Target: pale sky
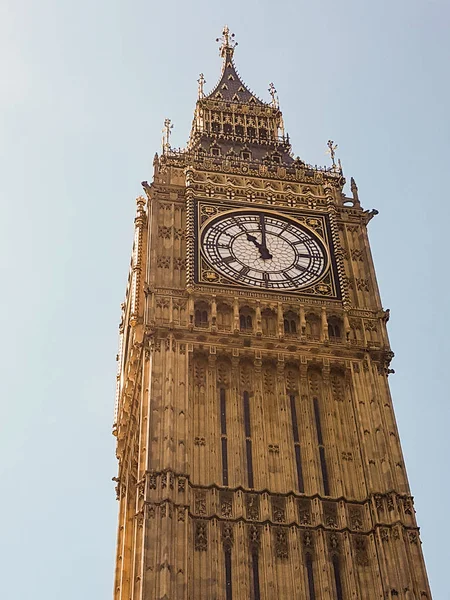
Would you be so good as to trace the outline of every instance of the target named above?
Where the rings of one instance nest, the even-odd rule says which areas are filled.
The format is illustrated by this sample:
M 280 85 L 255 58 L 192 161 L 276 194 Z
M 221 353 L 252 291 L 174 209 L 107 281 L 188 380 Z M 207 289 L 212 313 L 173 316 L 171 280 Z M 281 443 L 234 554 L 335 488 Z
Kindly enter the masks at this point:
M 300 2 L 212 1 L 173 2 L 101 0 L 0 0 L 0 164 L 2 311 L 3 343 L 0 350 L 4 384 L 1 396 L 0 478 L 2 597 L 9 600 L 96 600 L 112 598 L 117 509 L 112 478 L 117 472 L 112 426 L 118 325 L 130 258 L 136 195 L 141 194 L 140 181 L 151 178 L 153 154 L 159 150 L 164 117 L 174 121 L 173 145 L 185 145 L 196 101 L 198 73 L 204 72 L 209 91 L 219 78 L 221 63 L 215 40 L 227 22 L 239 43 L 235 56 L 239 73 L 256 94 L 268 101 L 267 83 L 274 81 L 295 153 L 311 164 L 326 164 L 326 140 L 336 140 L 346 177 L 355 176 L 363 206 L 381 211 L 368 228 L 385 309 L 391 308 L 390 335 L 395 357 L 390 382 L 434 599 L 450 599 L 448 584 L 450 416 L 447 376 L 450 360 L 448 235 L 449 211 L 450 4 L 443 0 L 381 0 L 375 3 L 358 0 Z

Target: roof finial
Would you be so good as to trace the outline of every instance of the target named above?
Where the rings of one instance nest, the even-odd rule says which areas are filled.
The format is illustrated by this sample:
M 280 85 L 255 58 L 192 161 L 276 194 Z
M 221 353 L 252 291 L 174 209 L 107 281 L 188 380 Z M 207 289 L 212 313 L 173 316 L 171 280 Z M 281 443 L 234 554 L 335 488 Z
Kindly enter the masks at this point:
M 204 85 L 206 82 L 206 80 L 203 73 L 202 72 L 199 76 L 199 78 L 197 81 L 199 85 L 198 86 L 198 98 L 200 99 L 204 97 L 205 96 L 204 91 Z
M 328 140 L 327 145 L 329 149 L 326 153 L 330 154 L 332 162 L 332 166 L 334 167 L 336 166 L 335 157 L 335 152 L 338 146 L 339 145 L 335 144 L 333 140 Z
M 234 33 L 230 34 L 230 31 L 227 25 L 225 25 L 222 34 L 222 38 L 217 38 L 215 42 L 221 42 L 221 45 L 219 49 L 220 55 L 225 58 L 229 51 L 232 57 L 234 49 L 238 44 L 234 39 L 235 35 Z
M 164 122 L 164 127 L 162 131 L 163 133 L 162 144 L 163 154 L 167 154 L 170 149 L 170 139 L 171 131 L 173 128 L 173 124 L 172 124 L 170 119 L 166 118 Z
M 269 86 L 268 90 L 272 98 L 272 102 L 271 103 L 273 107 L 278 109 L 279 107 L 279 101 L 278 97 L 277 92 L 273 83 L 269 83 Z

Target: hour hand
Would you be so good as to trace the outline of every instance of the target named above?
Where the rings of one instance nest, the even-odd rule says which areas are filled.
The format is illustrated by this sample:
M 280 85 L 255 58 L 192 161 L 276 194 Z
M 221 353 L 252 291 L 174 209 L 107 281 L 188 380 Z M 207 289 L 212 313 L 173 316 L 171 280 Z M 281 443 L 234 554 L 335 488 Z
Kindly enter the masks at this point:
M 263 260 L 270 259 L 272 259 L 272 255 L 268 251 L 267 247 L 263 246 L 263 244 L 258 242 L 255 236 L 251 235 L 252 234 L 247 233 L 247 240 L 253 243 L 258 249 Z
M 247 234 L 247 240 L 251 242 L 259 249 L 261 246 L 261 245 L 254 236 L 248 233 Z

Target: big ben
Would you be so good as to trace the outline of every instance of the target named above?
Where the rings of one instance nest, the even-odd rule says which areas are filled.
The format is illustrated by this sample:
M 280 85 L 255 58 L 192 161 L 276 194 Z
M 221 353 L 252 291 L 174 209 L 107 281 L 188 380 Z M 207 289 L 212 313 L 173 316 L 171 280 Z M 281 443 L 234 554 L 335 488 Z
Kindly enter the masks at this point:
M 345 178 L 330 139 L 331 167 L 314 167 L 293 155 L 274 86 L 269 85 L 270 101 L 264 103 L 243 82 L 234 65 L 235 38 L 225 26 L 220 43 L 222 71 L 218 84 L 207 94 L 203 74 L 198 81 L 198 97 L 187 149 L 175 150 L 170 143 L 170 121 L 166 120 L 162 155 L 155 156 L 153 182 L 143 182 L 144 195 L 137 199 L 134 243 L 120 330 L 114 434 L 117 439 L 119 513 L 114 600 L 382 600 L 387 599 L 432 600 L 388 383 L 392 354 L 386 328 L 390 313 L 382 307 L 366 229 L 376 211 L 362 209 L 355 180 L 350 181 L 351 196 L 344 194 Z

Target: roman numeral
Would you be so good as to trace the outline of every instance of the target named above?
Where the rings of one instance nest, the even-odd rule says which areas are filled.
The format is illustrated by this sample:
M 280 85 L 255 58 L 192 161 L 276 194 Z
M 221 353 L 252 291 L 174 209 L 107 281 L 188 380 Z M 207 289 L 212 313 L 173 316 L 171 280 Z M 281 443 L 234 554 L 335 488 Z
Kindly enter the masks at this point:
M 234 256 L 228 256 L 224 258 L 223 257 L 223 262 L 227 264 L 229 264 L 233 262 L 236 262 L 236 260 Z
M 245 266 L 239 271 L 239 275 L 242 276 L 243 276 L 247 275 L 250 270 L 250 268 L 246 266 Z

